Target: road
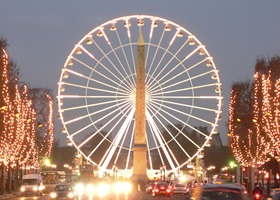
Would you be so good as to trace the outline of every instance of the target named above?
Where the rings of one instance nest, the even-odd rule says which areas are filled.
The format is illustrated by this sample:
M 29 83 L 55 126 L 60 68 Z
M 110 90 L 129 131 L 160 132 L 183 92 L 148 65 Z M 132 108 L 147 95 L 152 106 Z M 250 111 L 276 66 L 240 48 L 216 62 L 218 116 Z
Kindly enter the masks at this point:
M 122 200 L 186 200 L 187 198 L 187 196 L 183 195 L 171 195 L 171 197 L 161 196 L 154 197 L 151 195 L 144 192 L 140 192 L 136 191 L 127 195 L 123 194 L 118 195 L 116 194 L 110 194 L 102 197 L 98 196 L 95 195 L 90 198 L 91 197 L 79 197 L 78 200 Z M 48 200 L 50 199 L 48 194 L 44 194 L 43 196 L 38 196 L 40 197 L 35 196 L 31 196 L 21 197 L 20 196 L 11 198 L 9 199 L 20 200 Z

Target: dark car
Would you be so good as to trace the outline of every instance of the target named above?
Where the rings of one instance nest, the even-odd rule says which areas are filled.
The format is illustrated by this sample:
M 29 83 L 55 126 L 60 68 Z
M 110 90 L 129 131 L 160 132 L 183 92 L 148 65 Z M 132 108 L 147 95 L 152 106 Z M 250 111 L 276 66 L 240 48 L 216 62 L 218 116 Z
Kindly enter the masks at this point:
M 51 191 L 50 196 L 51 199 L 76 199 L 76 194 L 73 187 L 71 186 L 73 185 L 67 184 L 59 184 L 55 185 L 54 189 Z
M 155 196 L 164 195 L 169 197 L 170 196 L 172 191 L 171 190 L 170 186 L 167 183 L 163 182 L 157 182 L 152 190 L 151 194 L 153 195 L 151 196 Z
M 240 185 L 232 184 L 204 184 L 206 185 L 197 186 L 194 190 L 190 199 L 193 200 L 248 200 L 248 195 L 246 190 L 244 186 Z

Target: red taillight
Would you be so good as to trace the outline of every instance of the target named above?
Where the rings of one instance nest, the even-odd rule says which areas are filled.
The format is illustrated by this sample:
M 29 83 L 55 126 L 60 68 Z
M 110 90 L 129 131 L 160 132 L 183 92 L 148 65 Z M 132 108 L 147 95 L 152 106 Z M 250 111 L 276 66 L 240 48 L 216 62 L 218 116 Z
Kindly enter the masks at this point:
M 167 189 L 166 192 L 169 193 L 170 193 L 170 189 Z
M 163 186 L 161 186 L 160 189 L 165 189 L 165 187 Z
M 258 198 L 261 196 L 258 194 L 254 195 Z
M 158 188 L 157 190 L 156 188 L 155 192 L 159 192 Z

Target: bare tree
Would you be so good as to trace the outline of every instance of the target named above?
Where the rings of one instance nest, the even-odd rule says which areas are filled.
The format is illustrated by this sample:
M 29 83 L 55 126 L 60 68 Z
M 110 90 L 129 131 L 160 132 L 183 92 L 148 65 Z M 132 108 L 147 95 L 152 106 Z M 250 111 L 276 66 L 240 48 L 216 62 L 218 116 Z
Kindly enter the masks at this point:
M 43 88 L 33 88 L 29 90 L 30 97 L 32 101 L 34 109 L 35 109 L 36 113 L 36 119 L 37 123 L 36 130 L 36 142 L 38 146 L 39 152 L 39 156 L 45 158 L 45 157 L 49 157 L 51 153 L 51 150 L 54 138 L 53 135 L 53 125 L 54 121 L 53 116 L 53 108 L 54 110 L 53 103 L 54 99 L 52 90 L 51 89 Z

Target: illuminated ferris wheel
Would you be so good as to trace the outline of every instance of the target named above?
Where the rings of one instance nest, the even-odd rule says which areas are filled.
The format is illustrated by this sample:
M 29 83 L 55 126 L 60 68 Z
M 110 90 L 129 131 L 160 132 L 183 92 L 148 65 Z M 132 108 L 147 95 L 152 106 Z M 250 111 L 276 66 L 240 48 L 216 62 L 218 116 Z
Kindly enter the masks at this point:
M 156 169 L 164 165 L 173 170 L 183 167 L 201 153 L 204 147 L 208 146 L 213 134 L 217 133 L 218 121 L 220 117 L 222 101 L 220 79 L 213 59 L 203 44 L 189 31 L 175 23 L 159 17 L 142 15 L 134 15 L 114 19 L 98 26 L 85 35 L 74 47 L 67 59 L 63 68 L 58 85 L 58 100 L 60 117 L 63 125 L 63 132 L 67 134 L 69 144 L 74 146 L 89 162 L 103 169 L 109 169 L 115 164 L 121 169 L 131 169 L 132 163 L 135 120 L 136 62 L 136 50 L 140 28 L 143 35 L 145 48 L 146 86 L 146 133 L 148 162 L 147 166 L 148 170 Z

